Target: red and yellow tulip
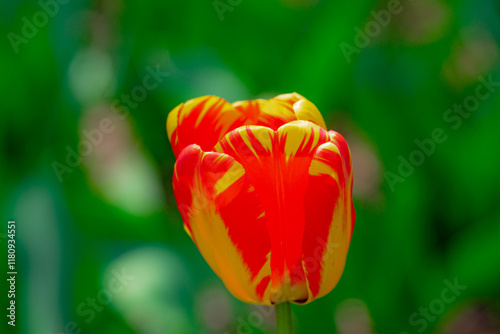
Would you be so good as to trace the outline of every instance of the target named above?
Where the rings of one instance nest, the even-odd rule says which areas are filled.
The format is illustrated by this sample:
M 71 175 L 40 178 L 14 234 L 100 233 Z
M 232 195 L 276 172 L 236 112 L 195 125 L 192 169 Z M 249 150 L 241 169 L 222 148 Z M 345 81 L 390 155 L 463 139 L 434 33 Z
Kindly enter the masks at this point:
M 303 304 L 325 295 L 335 287 L 343 271 L 355 221 L 355 214 L 352 202 L 352 169 L 349 149 L 343 137 L 334 131 L 327 131 L 325 123 L 317 107 L 298 93 L 280 95 L 268 100 L 239 101 L 231 104 L 222 98 L 210 96 L 196 98 L 178 106 L 170 112 L 167 121 L 167 131 L 176 159 L 173 180 L 174 193 L 186 230 L 207 262 L 233 295 L 244 302 L 269 305 L 288 301 Z

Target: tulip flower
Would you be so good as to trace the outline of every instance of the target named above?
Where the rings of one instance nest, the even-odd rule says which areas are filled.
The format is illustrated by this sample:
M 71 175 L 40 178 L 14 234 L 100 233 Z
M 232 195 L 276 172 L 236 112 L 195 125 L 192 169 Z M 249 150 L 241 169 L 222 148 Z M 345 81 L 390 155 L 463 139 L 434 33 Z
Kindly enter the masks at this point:
M 352 172 L 350 154 L 346 141 L 339 133 L 326 130 L 325 122 L 315 105 L 300 95 L 294 93 L 281 95 L 268 100 L 240 101 L 231 104 L 222 98 L 211 96 L 200 97 L 181 104 L 171 111 L 167 120 L 167 133 L 176 158 L 173 179 L 174 194 L 187 232 L 209 265 L 235 297 L 247 303 L 270 305 L 285 303 L 306 304 L 329 293 L 337 284 L 343 271 L 355 221 L 355 214 L 352 202 Z

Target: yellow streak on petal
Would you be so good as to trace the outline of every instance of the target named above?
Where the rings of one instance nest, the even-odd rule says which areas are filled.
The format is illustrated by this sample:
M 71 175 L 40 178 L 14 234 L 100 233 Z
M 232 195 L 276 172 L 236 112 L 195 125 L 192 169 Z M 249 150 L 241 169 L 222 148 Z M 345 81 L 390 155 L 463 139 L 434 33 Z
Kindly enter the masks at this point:
M 249 125 L 257 123 L 260 118 L 260 111 L 267 102 L 266 100 L 262 99 L 258 99 L 254 100 L 237 101 L 231 104 L 235 109 L 240 111 L 245 117 L 247 119 L 245 123 Z
M 272 116 L 280 119 L 295 120 L 294 114 L 290 109 L 289 104 L 284 101 L 276 99 L 270 99 L 265 104 L 262 109 L 262 114 Z
M 291 157 L 295 155 L 299 149 L 312 140 L 313 145 L 311 146 L 311 150 L 314 150 L 319 140 L 321 131 L 319 126 L 313 123 L 306 121 L 293 121 L 282 126 L 278 129 L 279 139 L 280 141 L 285 140 L 285 145 L 284 150 L 287 160 Z M 311 151 L 307 153 L 311 153 Z
M 274 132 L 270 129 L 266 127 L 258 126 L 248 126 L 246 129 L 250 130 L 252 134 L 255 138 L 262 146 L 266 152 L 264 153 L 269 153 L 272 149 Z M 246 131 L 240 131 L 239 134 L 244 143 L 245 143 L 252 152 L 257 159 L 259 159 L 260 155 L 265 152 L 256 152 L 256 148 L 252 144 L 250 140 L 249 133 Z
M 305 99 L 303 96 L 295 92 L 293 93 L 288 93 L 279 95 L 274 98 L 286 101 L 290 101 L 294 103 L 300 100 Z
M 181 125 L 185 117 L 189 116 L 193 109 L 199 104 L 204 102 L 203 108 L 199 114 L 194 125 L 196 129 L 207 116 L 207 114 L 213 107 L 218 108 L 217 113 L 216 124 L 214 130 L 222 133 L 226 133 L 228 129 L 237 119 L 241 117 L 241 113 L 235 110 L 229 102 L 222 98 L 211 95 L 194 98 L 188 101 L 184 104 L 184 111 L 180 112 L 179 122 Z
M 293 104 L 293 109 L 297 119 L 310 121 L 318 125 L 326 130 L 326 125 L 324 120 L 320 112 L 316 106 L 311 102 L 301 95 L 297 93 L 291 93 L 287 94 L 282 94 L 275 97 L 274 99 L 286 101 Z
M 338 175 L 336 171 L 325 161 L 322 161 L 316 158 L 314 158 L 311 163 L 309 171 L 310 174 L 314 176 L 323 175 L 323 174 L 330 175 L 337 183 L 338 185 Z
M 338 203 L 335 208 L 329 233 L 326 248 L 323 255 L 322 262 L 322 271 L 320 287 L 318 294 L 316 298 L 319 298 L 329 293 L 337 284 L 344 270 L 345 264 L 350 242 L 351 229 L 350 228 L 351 223 L 350 202 L 346 206 L 346 201 L 350 201 L 350 199 L 346 198 L 341 191 Z M 349 225 L 344 227 L 343 224 Z
M 182 103 L 181 103 L 169 113 L 167 119 L 166 128 L 168 136 L 170 142 L 175 145 L 177 143 L 175 142 L 172 143 L 172 135 L 178 125 L 178 118 L 180 110 L 182 109 L 184 104 Z
M 290 123 L 283 126 L 278 130 L 279 136 L 280 141 L 284 140 L 285 142 L 284 152 L 287 158 L 294 155 L 299 147 L 300 147 L 304 139 L 307 135 L 307 131 L 304 127 L 300 127 L 295 125 L 290 125 Z
M 236 297 L 244 302 L 270 305 L 270 289 L 266 289 L 262 299 L 256 293 L 256 287 L 264 277 L 270 275 L 270 252 L 267 256 L 267 260 L 254 279 L 251 279 L 251 274 L 243 259 L 241 254 L 236 245 L 232 242 L 225 224 L 218 212 L 213 199 L 209 198 L 202 188 L 201 177 L 198 172 L 194 177 L 194 182 L 192 190 L 192 205 L 188 214 L 188 218 L 192 233 L 185 227 L 186 231 L 195 242 L 201 254 L 212 269 L 223 281 L 227 289 Z M 244 168 L 236 162 L 223 176 L 224 181 L 215 185 L 216 192 L 220 193 L 244 174 Z
M 201 189 L 196 189 L 193 194 L 193 209 L 188 216 L 193 233 L 193 237 L 200 252 L 214 272 L 222 279 L 229 291 L 243 301 L 249 303 L 258 301 L 250 282 L 250 273 L 245 265 L 241 256 L 229 237 L 227 229 L 224 224 L 214 205 L 205 197 Z
M 294 104 L 293 107 L 295 113 L 298 120 L 305 120 L 313 122 L 321 127 L 326 130 L 326 124 L 320 112 L 316 106 L 311 102 L 305 99 L 302 99 Z
M 241 165 L 237 163 L 233 164 L 215 184 L 214 187 L 217 196 L 226 190 L 233 184 L 245 175 L 245 171 Z
M 312 160 L 309 170 L 309 174 L 315 176 L 321 175 L 326 174 L 324 175 L 329 175 L 338 183 L 338 172 L 331 167 L 329 160 L 316 156 Z M 318 149 L 327 150 L 334 152 L 339 155 L 341 155 L 337 147 L 333 143 L 329 142 L 320 146 Z
M 312 152 L 314 150 L 318 143 L 320 138 L 320 134 L 321 134 L 319 129 L 314 129 L 315 131 L 311 134 L 315 137 L 313 137 L 313 143 L 310 152 Z
M 244 114 L 247 119 L 245 124 L 252 125 L 259 123 L 267 125 L 272 125 L 274 120 L 280 120 L 283 122 L 297 120 L 291 104 L 285 101 L 272 98 L 274 99 L 266 100 L 260 99 L 248 101 L 238 101 L 233 103 L 232 106 L 243 114 Z
M 218 152 L 221 153 L 222 151 L 222 147 L 219 141 L 214 147 L 213 150 L 214 152 Z
M 251 126 L 250 128 L 255 137 L 259 142 L 267 153 L 268 153 L 272 152 L 275 132 L 269 128 L 265 127 L 255 126 Z
M 247 147 L 251 150 L 253 154 L 257 159 L 258 160 L 260 160 L 259 155 L 255 150 L 255 148 L 251 145 L 248 133 L 244 130 L 242 131 L 240 131 L 239 134 L 241 138 Z
M 255 277 L 252 285 L 253 287 L 254 292 L 257 286 L 264 277 L 269 276 L 271 275 L 270 264 L 271 252 L 269 252 L 266 256 L 266 260 L 265 264 L 261 269 L 257 275 Z M 270 300 L 271 302 L 270 296 L 271 292 L 270 288 L 266 288 L 266 289 L 262 297 L 262 301 L 258 303 L 262 304 L 271 305 Z M 271 279 L 268 284 L 268 287 L 271 285 Z
M 202 110 L 199 114 L 196 121 L 194 127 L 198 127 L 201 122 L 208 112 L 214 105 L 220 101 L 220 98 L 213 96 L 209 96 L 207 101 L 206 101 Z M 192 108 L 207 98 L 205 95 L 204 97 L 202 97 L 196 98 L 191 100 L 186 103 L 186 107 Z M 193 106 L 190 105 L 193 104 Z

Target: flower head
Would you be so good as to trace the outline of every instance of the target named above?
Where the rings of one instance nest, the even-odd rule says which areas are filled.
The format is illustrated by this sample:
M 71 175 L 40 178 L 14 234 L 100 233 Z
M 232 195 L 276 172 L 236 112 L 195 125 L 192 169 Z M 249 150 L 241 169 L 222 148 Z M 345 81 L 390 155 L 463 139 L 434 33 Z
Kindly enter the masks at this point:
M 200 97 L 180 105 L 170 112 L 167 122 L 167 132 L 177 159 L 173 178 L 174 194 L 187 231 L 210 266 L 234 296 L 245 302 L 269 305 L 285 301 L 307 303 L 330 292 L 338 282 L 343 271 L 354 225 L 355 215 L 352 203 L 352 173 L 349 149 L 343 137 L 334 131 L 328 131 L 320 112 L 312 103 L 297 93 L 280 95 L 269 100 L 242 101 L 231 104 L 223 99 L 213 96 Z

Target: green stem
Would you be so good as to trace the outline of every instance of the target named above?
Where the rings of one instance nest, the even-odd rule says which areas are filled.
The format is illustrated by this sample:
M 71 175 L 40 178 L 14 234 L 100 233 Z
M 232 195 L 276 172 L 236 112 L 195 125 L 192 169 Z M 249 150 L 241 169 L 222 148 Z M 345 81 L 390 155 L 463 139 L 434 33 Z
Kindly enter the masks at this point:
M 276 312 L 277 334 L 291 334 L 292 332 L 291 323 L 290 304 L 289 302 L 286 302 L 278 304 L 275 306 Z

